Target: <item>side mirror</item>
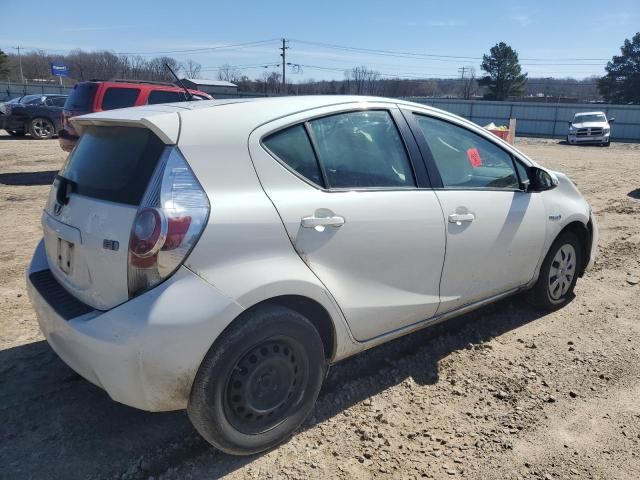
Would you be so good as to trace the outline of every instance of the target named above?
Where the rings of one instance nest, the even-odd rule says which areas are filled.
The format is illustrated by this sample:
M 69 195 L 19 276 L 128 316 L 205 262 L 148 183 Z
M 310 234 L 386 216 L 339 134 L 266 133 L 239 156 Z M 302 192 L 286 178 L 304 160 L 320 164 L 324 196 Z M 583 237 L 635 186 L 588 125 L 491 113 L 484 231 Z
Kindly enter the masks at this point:
M 529 167 L 530 187 L 530 191 L 543 191 L 550 190 L 558 186 L 559 183 L 557 178 L 553 175 L 547 171 L 541 168 L 537 167 Z
M 608 119 L 608 122 L 611 123 L 615 122 L 615 117 L 612 117 Z

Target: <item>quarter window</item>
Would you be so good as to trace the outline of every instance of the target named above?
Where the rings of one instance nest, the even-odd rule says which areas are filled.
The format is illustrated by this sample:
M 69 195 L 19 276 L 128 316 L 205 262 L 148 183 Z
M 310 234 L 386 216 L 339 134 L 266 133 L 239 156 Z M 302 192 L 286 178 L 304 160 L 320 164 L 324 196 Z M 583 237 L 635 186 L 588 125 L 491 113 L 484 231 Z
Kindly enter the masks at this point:
M 519 189 L 518 177 L 514 168 L 514 162 L 510 154 L 496 145 L 477 134 L 466 129 L 438 119 L 416 114 L 417 123 L 428 144 L 445 187 L 470 189 L 479 188 Z
M 415 187 L 415 181 L 409 160 L 400 135 L 389 113 L 385 111 L 362 111 L 339 114 L 321 118 L 308 122 L 320 164 L 324 170 L 329 188 L 398 187 Z
M 105 110 L 124 108 L 134 106 L 139 93 L 139 89 L 131 88 L 112 88 L 114 87 L 106 89 L 102 103 L 102 109 Z
M 275 133 L 264 139 L 263 143 L 272 153 L 294 170 L 307 179 L 319 185 L 324 186 L 324 184 L 321 173 L 307 134 L 303 125 L 296 125 L 296 126 L 285 129 Z

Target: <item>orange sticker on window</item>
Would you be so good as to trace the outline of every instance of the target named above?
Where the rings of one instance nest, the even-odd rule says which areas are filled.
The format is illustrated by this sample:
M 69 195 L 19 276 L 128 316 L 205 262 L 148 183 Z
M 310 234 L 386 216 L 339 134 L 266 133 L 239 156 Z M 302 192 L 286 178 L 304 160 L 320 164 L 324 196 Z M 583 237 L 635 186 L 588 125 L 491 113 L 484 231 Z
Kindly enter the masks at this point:
M 469 162 L 470 163 L 472 167 L 476 168 L 477 167 L 482 166 L 482 160 L 478 151 L 476 148 L 471 148 L 466 151 Z

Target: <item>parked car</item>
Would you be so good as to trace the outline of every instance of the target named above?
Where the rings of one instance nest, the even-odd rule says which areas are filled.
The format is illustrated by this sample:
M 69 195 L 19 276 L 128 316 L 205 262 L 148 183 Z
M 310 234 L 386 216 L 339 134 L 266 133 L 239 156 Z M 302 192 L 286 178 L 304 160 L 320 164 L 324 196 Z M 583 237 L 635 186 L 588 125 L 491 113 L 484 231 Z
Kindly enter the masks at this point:
M 28 291 L 44 336 L 61 358 L 85 378 L 106 390 L 115 401 L 153 412 L 186 408 L 195 427 L 211 444 L 231 454 L 250 454 L 270 448 L 291 435 L 311 411 L 330 364 L 400 336 L 523 291 L 543 309 L 559 308 L 571 300 L 576 281 L 591 264 L 596 253 L 597 228 L 587 203 L 566 175 L 545 169 L 491 133 L 455 115 L 419 104 L 373 97 L 303 96 L 161 105 L 97 113 L 72 120 L 82 137 L 52 186 L 42 217 L 44 238 L 37 247 L 28 271 Z
M 67 95 L 47 94 L 28 95 L 10 100 L 0 105 L 0 127 L 7 131 L 11 136 L 23 136 L 29 133 L 34 139 L 49 139 L 56 135 L 61 125 L 61 116 L 62 108 L 67 98 Z
M 569 130 L 566 141 L 570 144 L 581 144 L 586 143 L 599 144 L 608 147 L 610 144 L 610 138 L 611 130 L 610 123 L 614 122 L 615 118 L 607 118 L 604 112 L 585 112 L 581 113 L 576 113 L 572 121 L 569 122 Z
M 189 90 L 193 98 L 187 98 L 184 89 L 173 84 L 165 83 L 130 80 L 112 80 L 108 81 L 90 81 L 77 83 L 64 106 L 62 117 L 63 126 L 59 136 L 59 142 L 62 149 L 68 152 L 72 150 L 78 138 L 77 132 L 69 120 L 75 116 L 115 109 L 151 104 L 158 104 L 187 101 L 192 99 L 197 100 L 207 100 L 214 99 L 209 94 L 196 90 Z

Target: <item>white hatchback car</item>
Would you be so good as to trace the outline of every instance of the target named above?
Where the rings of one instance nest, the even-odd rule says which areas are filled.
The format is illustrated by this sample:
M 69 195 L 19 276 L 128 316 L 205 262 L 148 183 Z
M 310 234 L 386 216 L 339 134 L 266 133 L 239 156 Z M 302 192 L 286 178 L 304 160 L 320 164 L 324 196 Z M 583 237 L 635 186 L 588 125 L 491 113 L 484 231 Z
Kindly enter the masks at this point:
M 570 300 L 575 283 L 594 258 L 597 230 L 587 203 L 566 176 L 543 169 L 511 146 L 463 118 L 417 104 L 390 99 L 362 97 L 313 96 L 156 105 L 98 113 L 73 119 L 83 135 L 54 182 L 42 216 L 43 236 L 28 271 L 28 290 L 45 337 L 62 359 L 85 378 L 106 390 L 114 400 L 152 412 L 186 408 L 195 427 L 212 445 L 232 454 L 247 454 L 269 449 L 293 433 L 312 409 L 330 364 L 378 344 L 527 289 L 541 307 L 556 308 Z

